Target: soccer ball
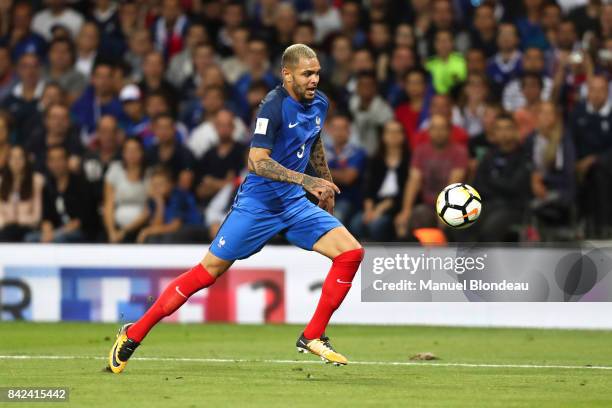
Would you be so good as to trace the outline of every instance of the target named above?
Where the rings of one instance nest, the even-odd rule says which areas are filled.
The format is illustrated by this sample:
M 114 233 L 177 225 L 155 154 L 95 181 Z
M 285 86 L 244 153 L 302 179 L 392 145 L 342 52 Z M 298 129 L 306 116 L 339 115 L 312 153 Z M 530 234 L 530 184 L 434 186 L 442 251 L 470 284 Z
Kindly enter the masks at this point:
M 441 220 L 450 227 L 459 229 L 469 227 L 477 220 L 480 215 L 482 207 L 482 201 L 478 192 L 472 187 L 463 183 L 455 183 L 444 188 L 438 196 L 436 203 L 436 211 Z

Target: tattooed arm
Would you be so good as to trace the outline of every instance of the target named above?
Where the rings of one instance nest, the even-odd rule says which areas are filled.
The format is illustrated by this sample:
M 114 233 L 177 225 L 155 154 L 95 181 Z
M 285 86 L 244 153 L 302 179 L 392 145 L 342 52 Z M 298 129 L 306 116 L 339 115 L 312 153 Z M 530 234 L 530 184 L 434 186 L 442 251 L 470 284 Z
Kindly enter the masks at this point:
M 272 180 L 300 185 L 305 189 L 320 199 L 323 196 L 330 194 L 330 190 L 340 192 L 337 186 L 331 182 L 320 178 L 314 177 L 288 169 L 277 162 L 270 157 L 270 149 L 252 147 L 249 152 L 248 163 L 248 168 L 250 172 L 255 174 Z
M 325 153 L 322 141 L 319 135 L 311 150 L 310 163 L 320 177 L 328 181 L 333 182 L 332 176 L 330 171 L 325 157 Z

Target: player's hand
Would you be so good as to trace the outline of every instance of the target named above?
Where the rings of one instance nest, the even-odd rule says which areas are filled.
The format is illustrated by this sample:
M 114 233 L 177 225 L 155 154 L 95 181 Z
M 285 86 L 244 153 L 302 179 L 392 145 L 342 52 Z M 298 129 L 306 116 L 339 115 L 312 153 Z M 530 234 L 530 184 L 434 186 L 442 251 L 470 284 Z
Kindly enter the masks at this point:
M 340 194 L 340 190 L 335 184 L 324 179 L 305 175 L 302 184 L 304 189 L 315 196 L 320 201 L 324 195 L 337 193 Z
M 329 212 L 332 216 L 335 204 L 335 195 L 333 191 L 332 190 L 328 190 L 319 200 L 318 206 Z

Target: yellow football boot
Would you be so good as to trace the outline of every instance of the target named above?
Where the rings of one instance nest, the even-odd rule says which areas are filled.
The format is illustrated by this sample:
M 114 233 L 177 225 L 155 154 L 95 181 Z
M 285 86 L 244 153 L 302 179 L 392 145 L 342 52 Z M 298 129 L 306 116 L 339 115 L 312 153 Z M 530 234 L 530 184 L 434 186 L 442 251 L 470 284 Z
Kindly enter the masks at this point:
M 309 340 L 305 338 L 302 333 L 296 344 L 298 352 L 303 353 L 311 353 L 320 357 L 324 362 L 333 364 L 337 366 L 349 364 L 347 358 L 334 350 L 329 341 L 329 338 L 323 335 L 321 338 Z
M 133 323 L 129 323 L 122 326 L 117 335 L 116 340 L 109 354 L 108 369 L 115 374 L 121 373 L 125 368 L 129 359 L 135 350 L 139 345 L 141 344 L 127 337 L 127 330 Z

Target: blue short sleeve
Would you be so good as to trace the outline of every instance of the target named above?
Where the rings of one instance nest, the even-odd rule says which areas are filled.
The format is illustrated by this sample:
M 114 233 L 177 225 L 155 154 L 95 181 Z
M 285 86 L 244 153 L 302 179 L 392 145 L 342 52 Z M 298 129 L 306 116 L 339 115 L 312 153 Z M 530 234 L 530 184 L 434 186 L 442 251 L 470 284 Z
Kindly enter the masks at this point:
M 255 126 L 253 132 L 253 138 L 251 143 L 251 147 L 257 147 L 269 149 L 271 150 L 274 146 L 277 134 L 282 125 L 282 97 L 278 92 L 272 91 L 264 100 L 258 113 L 255 122 Z

